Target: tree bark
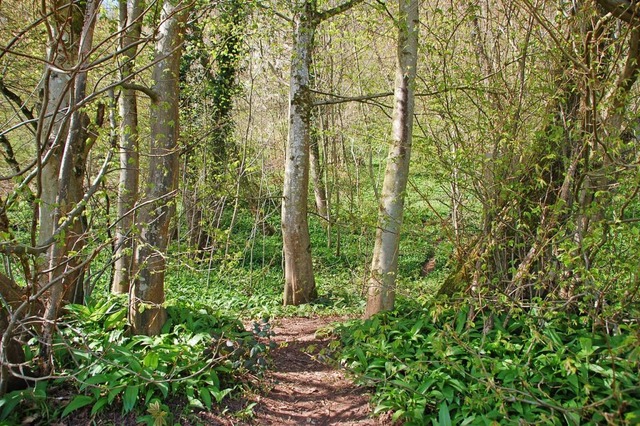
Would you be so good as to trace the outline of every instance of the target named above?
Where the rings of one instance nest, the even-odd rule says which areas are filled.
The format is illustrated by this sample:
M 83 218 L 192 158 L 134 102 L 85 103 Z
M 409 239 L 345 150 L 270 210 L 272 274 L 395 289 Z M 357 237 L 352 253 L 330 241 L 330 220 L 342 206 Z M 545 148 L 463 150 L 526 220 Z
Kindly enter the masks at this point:
M 416 73 L 418 28 L 418 0 L 399 0 L 399 17 L 397 63 L 395 83 L 392 135 L 393 139 L 388 156 L 379 209 L 378 225 L 371 269 L 371 276 L 368 282 L 368 296 L 365 317 L 369 317 L 381 311 L 393 309 L 394 304 L 400 234 L 403 215 L 404 198 L 408 177 L 412 139 L 414 100 L 414 89 Z
M 39 161 L 38 190 L 38 215 L 39 231 L 37 241 L 38 246 L 44 245 L 54 233 L 55 227 L 54 209 L 58 192 L 58 178 L 62 153 L 62 141 L 66 138 L 69 116 L 68 112 L 71 100 L 70 92 L 71 86 L 71 76 L 61 70 L 72 69 L 76 65 L 81 27 L 77 25 L 78 15 L 82 15 L 82 10 L 72 7 L 70 0 L 51 3 L 51 9 L 44 7 L 43 15 L 52 14 L 50 25 L 51 31 L 47 53 L 47 60 L 56 66 L 45 70 L 42 87 L 40 88 L 41 108 L 37 131 L 40 155 Z M 46 270 L 52 249 L 38 258 L 38 267 L 40 271 Z M 41 274 L 41 284 L 46 285 L 48 278 L 45 274 Z
M 135 219 L 134 208 L 138 198 L 139 184 L 138 117 L 136 92 L 131 89 L 123 88 L 119 100 L 119 108 L 121 120 L 120 127 L 120 172 L 117 205 L 117 218 L 115 244 L 115 262 L 112 292 L 118 294 L 128 293 L 132 277 L 134 254 L 137 240 L 133 234 Z M 144 5 L 144 0 L 120 0 L 119 4 L 120 12 L 120 29 L 122 36 L 120 42 L 120 49 L 137 42 L 140 38 Z M 127 78 L 133 71 L 133 62 L 137 54 L 137 45 L 128 48 L 123 54 L 123 63 L 121 67 L 121 79 Z
M 319 140 L 321 139 L 321 130 L 316 127 L 310 136 L 310 169 L 314 192 L 316 209 L 319 216 L 327 222 L 329 219 L 327 201 L 326 188 L 323 177 L 323 169 L 321 163 L 319 144 Z M 316 122 L 322 122 L 322 111 L 318 111 L 317 115 L 314 118 Z
M 73 88 L 70 105 L 72 109 L 69 127 L 66 136 L 57 178 L 58 191 L 53 212 L 53 224 L 58 227 L 81 200 L 83 195 L 82 184 L 84 176 L 86 155 L 85 150 L 86 131 L 88 124 L 88 115 L 74 106 L 85 99 L 88 73 L 84 66 L 90 55 L 99 2 L 98 0 L 88 0 L 85 5 L 84 15 L 77 56 L 77 72 L 72 80 Z M 77 255 L 70 255 L 71 252 L 80 252 L 84 244 L 84 227 L 80 216 L 61 234 L 65 237 L 53 243 L 50 253 L 47 278 L 48 297 L 45 303 L 43 335 L 44 360 L 47 364 L 54 331 L 54 323 L 58 316 L 62 300 L 81 304 L 83 300 L 81 263 Z
M 281 221 L 285 269 L 284 305 L 297 305 L 309 302 L 318 297 L 313 272 L 307 213 L 308 203 L 309 168 L 312 109 L 313 105 L 309 83 L 315 30 L 321 22 L 346 11 L 364 0 L 350 0 L 330 9 L 321 12 L 317 11 L 317 2 L 313 0 L 296 0 L 294 4 L 294 41 L 291 60 L 289 115 L 289 133 L 286 146 L 284 182 Z
M 157 62 L 153 70 L 154 91 L 159 99 L 153 104 L 150 118 L 151 140 L 149 167 L 150 171 L 144 199 L 144 207 L 140 209 L 138 226 L 141 231 L 140 240 L 136 253 L 136 263 L 139 269 L 135 280 L 134 291 L 130 292 L 130 317 L 133 334 L 158 335 L 166 319 L 164 286 L 165 268 L 165 255 L 169 240 L 169 227 L 171 219 L 175 212 L 175 198 L 178 186 L 179 166 L 179 73 L 183 36 L 187 13 L 185 6 L 180 2 L 176 7 L 171 0 L 165 0 L 163 4 L 155 56 Z
M 312 103 L 309 87 L 311 57 L 314 35 L 317 23 L 311 2 L 305 1 L 298 5 L 294 18 L 295 36 L 291 60 L 289 131 L 285 157 L 285 175 L 282 206 L 282 223 L 285 269 L 284 305 L 297 305 L 310 302 L 317 297 L 312 264 L 310 240 L 307 217 L 309 170 L 310 126 Z

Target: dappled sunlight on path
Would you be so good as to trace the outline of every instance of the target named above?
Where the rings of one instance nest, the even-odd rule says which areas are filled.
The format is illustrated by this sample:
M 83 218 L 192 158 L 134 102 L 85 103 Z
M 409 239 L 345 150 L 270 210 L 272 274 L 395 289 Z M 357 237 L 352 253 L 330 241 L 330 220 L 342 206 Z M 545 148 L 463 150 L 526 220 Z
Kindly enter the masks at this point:
M 344 372 L 324 361 L 323 349 L 327 348 L 331 339 L 318 337 L 316 331 L 341 318 L 287 318 L 276 321 L 274 340 L 278 346 L 272 353 L 273 360 L 272 371 L 268 377 L 272 384 L 270 393 L 256 398 L 255 416 L 252 424 L 263 425 L 381 425 L 391 424 L 387 420 L 370 418 L 371 411 L 365 389 L 356 386 L 346 377 Z

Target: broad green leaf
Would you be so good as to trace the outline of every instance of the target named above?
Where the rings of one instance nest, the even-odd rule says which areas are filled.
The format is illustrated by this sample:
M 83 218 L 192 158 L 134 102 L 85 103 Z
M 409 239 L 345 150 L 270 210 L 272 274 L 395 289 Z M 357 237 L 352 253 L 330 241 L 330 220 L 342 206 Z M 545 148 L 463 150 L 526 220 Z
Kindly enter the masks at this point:
M 108 402 L 108 398 L 106 397 L 101 397 L 96 401 L 92 408 L 91 413 L 92 416 L 98 413 Z
M 211 409 L 212 405 L 212 399 L 211 395 L 209 391 L 206 387 L 203 387 L 199 388 L 199 394 L 200 398 L 204 404 L 208 409 Z
M 401 418 L 405 413 L 405 411 L 401 409 L 394 411 L 393 415 L 392 416 L 392 421 L 394 421 L 394 422 Z M 384 411 L 388 411 L 386 410 L 381 410 L 377 412 Z M 387 408 L 390 409 L 390 407 Z
M 442 402 L 440 406 L 438 418 L 438 422 L 439 426 L 452 426 L 452 424 L 450 416 L 449 409 L 446 403 L 447 402 Z
M 463 331 L 467 320 L 467 314 L 466 310 L 463 309 L 458 313 L 456 321 L 456 333 L 460 335 Z
M 16 406 L 23 400 L 23 395 L 21 390 L 17 392 L 12 392 L 4 396 L 0 401 L 0 407 L 3 407 L 2 413 L 0 415 L 0 420 L 6 419 L 11 413 Z
M 218 404 L 221 403 L 225 396 L 227 396 L 234 389 L 230 388 L 227 388 L 222 390 L 216 391 L 209 389 L 210 391 L 213 395 L 215 399 Z
M 123 398 L 123 406 L 125 413 L 130 412 L 134 407 L 137 401 L 139 386 L 135 385 L 133 386 L 127 386 Z
M 109 374 L 99 374 L 88 378 L 85 382 L 86 384 L 90 385 L 101 384 L 99 383 L 113 382 L 113 376 Z
M 164 398 L 167 398 L 169 391 L 169 386 L 167 382 L 156 382 L 155 384 L 160 390 Z
M 109 330 L 118 326 L 121 324 L 126 316 L 127 312 L 125 309 L 120 309 L 106 318 L 104 326 L 106 330 Z
M 117 387 L 110 389 L 107 396 L 108 403 L 111 404 L 117 395 L 123 392 L 124 391 L 124 387 L 120 386 L 117 386 Z
M 421 319 L 417 321 L 410 331 L 411 338 L 412 337 L 414 337 L 419 334 L 423 325 L 423 320 Z
M 65 417 L 72 412 L 78 409 L 88 405 L 94 402 L 94 398 L 90 396 L 84 395 L 77 395 L 65 408 L 62 413 L 61 417 Z
M 144 357 L 143 361 L 143 365 L 148 368 L 155 370 L 158 366 L 159 360 L 159 356 L 157 352 L 151 351 Z
M 215 369 L 211 369 L 210 373 L 209 374 L 209 382 L 218 390 L 220 383 L 218 375 Z
M 471 424 L 475 421 L 476 417 L 475 415 L 472 415 L 464 419 L 460 425 L 461 426 L 465 426 L 469 424 Z
M 625 420 L 631 424 L 640 424 L 640 409 L 639 411 L 635 411 L 625 414 Z
M 581 423 L 581 418 L 579 414 L 575 412 L 571 412 L 567 411 L 562 414 L 564 414 L 564 418 L 569 426 L 579 426 Z
M 49 383 L 46 379 L 41 381 L 37 381 L 33 390 L 34 397 L 35 396 L 41 398 L 46 398 L 47 394 L 47 390 Z
M 366 357 L 364 353 L 361 348 L 357 347 L 354 350 L 357 357 L 360 363 L 363 367 L 366 367 L 368 365 Z

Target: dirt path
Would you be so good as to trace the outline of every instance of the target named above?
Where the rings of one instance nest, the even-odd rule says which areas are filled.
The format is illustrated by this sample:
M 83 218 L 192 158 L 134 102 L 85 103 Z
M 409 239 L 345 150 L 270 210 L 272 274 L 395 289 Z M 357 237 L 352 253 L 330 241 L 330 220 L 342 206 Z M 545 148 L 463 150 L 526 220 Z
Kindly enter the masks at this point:
M 373 419 L 369 417 L 371 412 L 368 399 L 362 388 L 358 388 L 346 377 L 345 373 L 322 361 L 322 354 L 318 353 L 330 343 L 330 339 L 317 336 L 315 332 L 340 318 L 287 318 L 277 321 L 273 340 L 279 345 L 272 351 L 273 365 L 266 378 L 271 384 L 271 390 L 265 395 L 255 397 L 254 418 L 247 424 L 288 426 L 299 425 L 347 425 L 357 426 L 390 425 L 386 419 Z

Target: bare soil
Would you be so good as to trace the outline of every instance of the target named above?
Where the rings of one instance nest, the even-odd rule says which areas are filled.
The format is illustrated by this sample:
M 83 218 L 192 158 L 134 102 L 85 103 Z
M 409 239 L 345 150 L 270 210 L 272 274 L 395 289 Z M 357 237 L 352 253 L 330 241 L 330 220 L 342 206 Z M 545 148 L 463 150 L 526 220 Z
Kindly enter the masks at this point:
M 355 385 L 347 376 L 345 372 L 334 365 L 324 355 L 331 340 L 318 331 L 341 319 L 334 317 L 320 317 L 316 318 L 288 318 L 279 320 L 273 330 L 275 334 L 273 338 L 278 347 L 272 351 L 273 364 L 266 378 L 270 389 L 265 395 L 254 396 L 255 405 L 253 418 L 238 422 L 228 418 L 224 419 L 209 413 L 200 413 L 201 420 L 220 425 L 277 425 L 281 426 L 308 425 L 383 426 L 392 424 L 388 417 L 372 418 L 369 400 L 366 390 Z

